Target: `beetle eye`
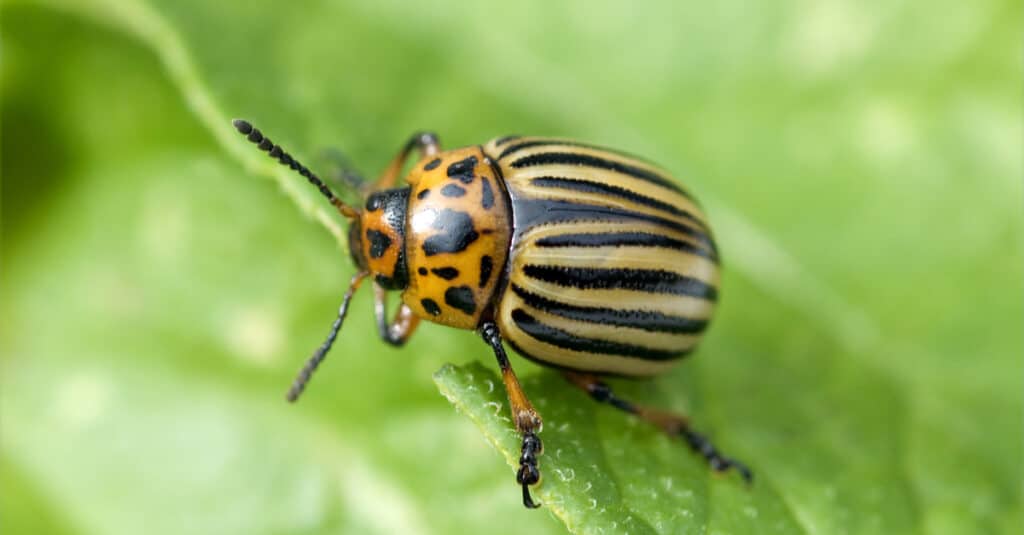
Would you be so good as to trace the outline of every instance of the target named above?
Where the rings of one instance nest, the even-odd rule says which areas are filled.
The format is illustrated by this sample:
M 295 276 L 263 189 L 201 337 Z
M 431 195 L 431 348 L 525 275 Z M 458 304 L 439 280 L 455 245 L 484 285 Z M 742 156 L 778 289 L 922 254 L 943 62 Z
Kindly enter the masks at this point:
M 380 194 L 375 193 L 370 195 L 365 204 L 365 209 L 370 212 L 375 211 L 381 208 L 382 204 L 382 199 Z

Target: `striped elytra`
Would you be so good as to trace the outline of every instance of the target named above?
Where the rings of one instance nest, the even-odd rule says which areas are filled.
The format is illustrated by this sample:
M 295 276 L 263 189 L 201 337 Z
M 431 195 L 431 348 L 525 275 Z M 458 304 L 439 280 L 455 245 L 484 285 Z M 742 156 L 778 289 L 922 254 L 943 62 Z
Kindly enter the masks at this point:
M 478 145 L 443 151 L 436 135 L 426 132 L 414 133 L 374 183 L 365 183 L 349 170 L 343 173 L 362 196 L 362 206 L 350 206 L 336 196 L 321 179 L 246 121 L 236 120 L 235 127 L 261 149 L 311 182 L 351 223 L 348 233 L 350 254 L 357 268 L 325 342 L 314 352 L 293 383 L 286 398 L 295 402 L 337 338 L 352 298 L 365 279 L 373 281 L 375 321 L 381 340 L 400 347 L 412 336 L 421 320 L 477 331 L 497 359 L 514 425 L 522 440 L 517 477 L 525 507 L 536 507 L 529 489 L 540 483 L 541 418 L 519 383 L 504 348 L 505 342 L 526 358 L 560 370 L 567 380 L 593 398 L 648 422 L 685 443 L 716 471 L 734 469 L 750 482 L 753 474 L 741 463 L 722 454 L 705 436 L 690 429 L 688 418 L 620 399 L 602 377 L 610 375 L 640 377 L 662 373 L 696 348 L 708 326 L 718 298 L 719 256 L 705 215 L 694 198 L 663 170 L 639 157 L 570 140 L 509 136 Z M 389 319 L 387 296 L 399 291 L 402 303 Z M 400 185 L 398 178 L 414 150 L 419 156 Z
M 638 376 L 662 372 L 695 348 L 713 313 L 719 280 L 718 255 L 705 216 L 696 201 L 661 169 L 639 158 L 577 142 L 538 138 L 493 139 L 483 148 L 501 175 L 510 197 L 514 226 L 507 269 L 507 288 L 496 300 L 495 316 L 503 336 L 520 354 L 541 363 L 574 370 Z
M 458 328 L 476 328 L 483 319 L 494 319 L 505 341 L 527 358 L 563 369 L 633 376 L 651 375 L 663 371 L 695 348 L 714 311 L 719 279 L 717 251 L 705 217 L 695 200 L 661 169 L 636 157 L 574 141 L 539 138 L 500 138 L 481 146 L 447 151 L 414 166 L 408 177 L 404 261 L 421 269 L 408 272 L 408 285 L 402 289 L 403 301 L 422 318 Z M 372 240 L 362 244 L 373 260 Z M 378 217 L 364 225 L 379 229 Z

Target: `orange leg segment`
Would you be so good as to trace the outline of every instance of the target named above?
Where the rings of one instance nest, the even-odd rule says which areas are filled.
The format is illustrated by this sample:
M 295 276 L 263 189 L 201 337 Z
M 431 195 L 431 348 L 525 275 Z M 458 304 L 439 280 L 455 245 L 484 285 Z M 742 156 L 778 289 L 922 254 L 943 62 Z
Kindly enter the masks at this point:
M 569 381 L 586 392 L 596 401 L 608 404 L 618 409 L 636 416 L 653 424 L 670 436 L 683 438 L 692 450 L 702 455 L 714 471 L 725 471 L 733 467 L 749 484 L 753 478 L 753 474 L 743 463 L 722 454 L 707 437 L 690 429 L 688 419 L 676 414 L 631 403 L 616 396 L 611 387 L 594 375 L 567 371 L 563 374 Z
M 374 308 L 379 335 L 386 342 L 395 346 L 402 346 L 414 332 L 421 319 L 413 313 L 412 309 L 403 303 L 399 308 L 390 324 L 388 323 L 386 315 L 387 301 L 387 291 L 378 284 L 374 282 L 375 300 Z
M 393 188 L 397 181 L 399 175 L 413 149 L 418 150 L 421 157 L 432 156 L 440 152 L 440 144 L 438 136 L 431 132 L 416 132 L 412 136 L 385 169 L 372 187 L 373 190 L 379 190 Z
M 542 420 L 526 396 L 509 362 L 503 347 L 500 333 L 494 322 L 484 322 L 479 331 L 484 340 L 492 349 L 498 362 L 509 399 L 513 420 L 518 431 L 522 436 L 520 464 L 516 480 L 522 486 L 523 502 L 527 508 L 536 508 L 540 505 L 533 501 L 528 487 L 539 482 L 540 476 L 537 457 L 543 451 L 543 445 L 537 434 L 542 428 Z

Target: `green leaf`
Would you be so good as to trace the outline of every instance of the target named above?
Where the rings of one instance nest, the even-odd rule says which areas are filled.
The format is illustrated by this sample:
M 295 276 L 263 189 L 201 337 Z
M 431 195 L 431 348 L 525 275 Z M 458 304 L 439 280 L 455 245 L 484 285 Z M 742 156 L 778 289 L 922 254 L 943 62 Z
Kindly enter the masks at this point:
M 1013 2 L 643 3 L 324 2 L 312 4 L 46 0 L 2 4 L 2 210 L 0 507 L 6 531 L 89 533 L 463 533 L 612 533 L 1016 533 L 1022 529 L 1024 366 L 1021 361 L 1021 123 L 1018 8 Z M 295 408 L 281 400 L 293 373 L 325 333 L 350 274 L 340 221 L 303 181 L 266 158 L 231 131 L 230 117 L 247 117 L 315 170 L 321 148 L 340 148 L 367 172 L 382 168 L 409 132 L 431 127 L 450 148 L 513 132 L 570 136 L 642 153 L 673 170 L 706 205 L 725 259 L 722 307 L 699 353 L 653 381 L 611 381 L 624 398 L 686 414 L 726 452 L 752 465 L 755 483 L 712 473 L 686 446 L 571 389 L 556 373 L 515 358 L 513 364 L 545 421 L 540 512 L 523 510 L 514 478 L 518 444 L 490 353 L 474 334 L 427 325 L 399 352 L 375 340 L 369 295 L 357 296 L 338 346 Z M 433 372 L 438 388 L 467 419 L 454 415 L 427 379 Z
M 564 381 L 551 373 L 524 382 L 527 391 L 541 393 L 533 400 L 545 419 L 542 435 L 547 446 L 540 462 L 544 479 L 535 495 L 574 532 L 598 532 L 603 529 L 633 533 L 679 533 L 704 532 L 712 519 L 727 532 L 800 532 L 798 523 L 768 482 L 747 489 L 737 478 L 712 476 L 702 460 L 696 458 L 680 443 L 661 436 L 654 430 L 618 414 L 599 414 L 606 410 L 589 403 L 580 392 L 567 388 Z M 492 370 L 475 363 L 463 367 L 445 366 L 434 377 L 442 393 L 484 431 L 486 437 L 503 455 L 511 467 L 518 468 L 520 440 L 511 423 L 500 378 Z

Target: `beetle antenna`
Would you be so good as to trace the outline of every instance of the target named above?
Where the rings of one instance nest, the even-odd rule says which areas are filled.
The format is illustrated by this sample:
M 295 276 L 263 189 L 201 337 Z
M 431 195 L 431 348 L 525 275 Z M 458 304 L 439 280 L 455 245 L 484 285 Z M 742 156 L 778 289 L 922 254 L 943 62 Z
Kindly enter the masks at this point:
M 289 402 L 295 402 L 303 392 L 312 375 L 325 358 L 332 346 L 339 332 L 347 313 L 350 301 L 363 280 L 368 274 L 367 272 L 358 272 L 351 280 L 350 285 L 344 296 L 335 320 L 326 339 L 307 361 L 293 382 L 287 393 L 286 397 Z
M 349 218 L 354 218 L 358 216 L 358 212 L 338 198 L 321 179 L 279 146 L 275 144 L 260 131 L 247 121 L 242 119 L 235 119 L 232 123 L 236 129 L 261 150 L 268 152 L 269 156 L 278 160 L 281 164 L 289 167 L 304 177 L 313 185 L 337 208 L 342 215 Z

